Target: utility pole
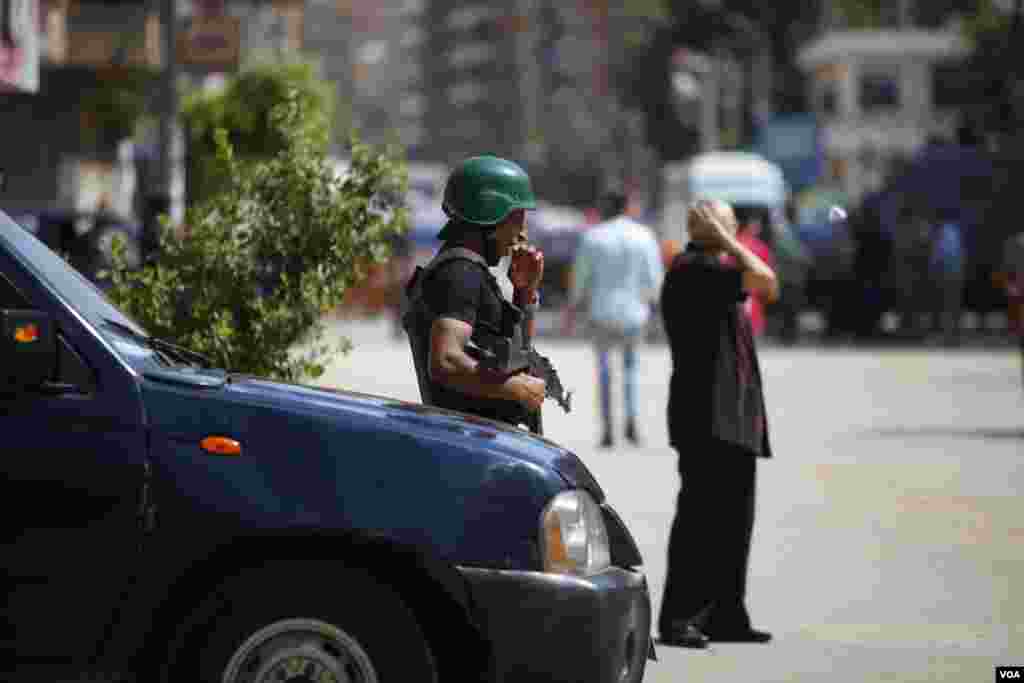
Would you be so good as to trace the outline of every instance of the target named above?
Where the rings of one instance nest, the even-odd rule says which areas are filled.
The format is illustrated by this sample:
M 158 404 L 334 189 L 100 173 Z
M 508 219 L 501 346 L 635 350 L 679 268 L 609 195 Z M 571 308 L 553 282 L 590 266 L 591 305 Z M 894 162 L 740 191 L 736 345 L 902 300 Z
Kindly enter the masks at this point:
M 913 27 L 913 0 L 898 0 L 898 14 L 897 23 L 898 28 L 906 30 Z
M 701 89 L 699 126 L 700 136 L 700 151 L 704 153 L 716 151 L 720 148 L 720 132 L 721 126 L 720 113 L 723 76 L 725 68 L 723 50 L 715 44 L 703 70 L 703 80 Z
M 741 144 L 751 144 L 756 134 L 757 126 L 771 115 L 773 108 L 773 66 L 771 41 L 762 29 L 744 15 L 733 12 L 725 12 L 721 15 L 725 26 L 729 32 L 733 53 L 743 62 L 743 111 L 744 121 L 741 130 Z
M 178 106 L 177 87 L 179 67 L 176 55 L 177 27 L 176 0 L 155 0 L 159 5 L 159 14 L 161 30 L 162 54 L 161 74 L 158 87 L 158 131 L 156 167 L 152 185 L 148 191 L 144 219 L 144 247 L 146 253 L 153 254 L 159 243 L 159 216 L 165 214 L 174 215 L 172 204 L 176 164 L 176 123 Z

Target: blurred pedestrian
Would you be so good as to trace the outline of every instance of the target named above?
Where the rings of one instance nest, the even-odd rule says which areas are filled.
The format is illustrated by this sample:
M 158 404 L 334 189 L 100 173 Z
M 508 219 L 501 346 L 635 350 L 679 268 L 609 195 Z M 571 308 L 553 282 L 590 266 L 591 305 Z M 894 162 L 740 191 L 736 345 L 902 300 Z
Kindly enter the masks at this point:
M 908 337 L 919 337 L 923 335 L 921 316 L 930 307 L 927 296 L 930 277 L 929 268 L 931 249 L 931 228 L 927 215 L 927 206 L 922 202 L 912 200 L 899 209 L 893 249 L 891 270 L 899 303 L 900 329 Z
M 931 247 L 931 256 L 929 264 L 932 287 L 932 326 L 935 331 L 943 334 L 944 342 L 948 345 L 957 345 L 959 340 L 963 293 L 965 260 L 960 226 L 953 216 L 935 212 L 933 216 Z
M 701 201 L 688 211 L 688 228 L 692 240 L 667 273 L 661 295 L 662 314 L 674 362 L 667 411 L 670 443 L 677 450 L 681 484 L 668 549 L 668 570 L 659 619 L 660 640 L 667 645 L 704 648 L 708 641 L 767 642 L 772 635 L 752 628 L 745 602 L 747 569 L 754 518 L 756 457 L 771 457 L 761 377 L 750 322 L 742 307 L 749 295 L 760 295 L 770 302 L 778 299 L 779 287 L 773 270 L 736 238 L 737 222 L 731 207 L 723 202 Z M 723 262 L 727 254 L 736 266 Z
M 809 251 L 795 234 L 797 215 L 795 202 L 789 201 L 784 216 L 779 216 L 772 222 L 776 260 L 776 270 L 780 285 L 780 298 L 772 307 L 777 311 L 779 323 L 778 331 L 779 339 L 788 345 L 798 342 L 800 332 L 799 323 L 799 316 L 806 304 L 806 289 L 808 277 L 812 263 L 812 258 Z
M 733 211 L 738 223 L 737 239 L 770 268 L 774 268 L 774 257 L 771 249 L 761 237 L 762 225 L 761 217 L 756 209 L 744 207 L 734 207 Z M 753 333 L 756 338 L 763 336 L 766 326 L 765 308 L 767 303 L 761 294 L 754 294 L 746 298 L 745 309 L 750 319 Z M 732 256 L 727 256 L 727 262 L 731 265 L 736 265 Z
M 1001 264 L 996 274 L 997 284 L 1001 286 L 1007 297 L 1007 308 L 1009 326 L 1012 334 L 1016 334 L 1021 353 L 1022 369 L 1022 382 L 1024 382 L 1024 231 L 1009 236 L 1004 244 Z
M 597 356 L 602 424 L 601 447 L 611 447 L 614 443 L 611 392 L 610 351 L 620 348 L 623 358 L 623 390 L 625 417 L 625 438 L 634 443 L 640 443 L 637 425 L 638 402 L 637 391 L 638 373 L 636 347 L 643 340 L 663 275 L 661 249 L 651 229 L 639 223 L 626 214 L 628 199 L 624 191 L 612 189 L 604 194 L 600 203 L 602 220 L 584 233 L 575 257 L 568 311 L 568 329 L 572 331 L 577 314 L 585 313 L 590 337 Z
M 835 342 L 843 340 L 854 332 L 855 312 L 860 303 L 857 298 L 858 284 L 855 279 L 854 268 L 856 253 L 856 244 L 850 222 L 847 217 L 834 219 L 830 216 L 827 220 L 830 237 L 828 245 L 816 264 L 819 277 L 828 283 L 828 293 L 825 315 L 826 325 L 824 335 L 827 340 Z
M 856 245 L 853 267 L 853 274 L 860 293 L 860 303 L 853 312 L 853 325 L 855 337 L 861 340 L 870 340 L 882 333 L 882 319 L 886 309 L 885 276 L 892 253 L 892 242 L 882 224 L 879 204 L 881 196 L 878 192 L 868 196 L 857 211 L 852 214 L 850 222 Z

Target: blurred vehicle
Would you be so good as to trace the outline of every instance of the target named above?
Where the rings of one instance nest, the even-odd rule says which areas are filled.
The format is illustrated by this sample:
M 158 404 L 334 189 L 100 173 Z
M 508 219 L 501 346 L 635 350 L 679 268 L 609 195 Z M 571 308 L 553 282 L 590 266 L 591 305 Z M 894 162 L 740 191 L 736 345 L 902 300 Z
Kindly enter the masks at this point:
M 673 254 L 685 247 L 689 240 L 686 230 L 687 207 L 697 199 L 715 199 L 728 202 L 736 209 L 752 212 L 760 219 L 763 227 L 760 237 L 774 250 L 778 242 L 791 238 L 794 228 L 785 219 L 786 207 L 792 196 L 780 166 L 756 154 L 729 151 L 700 154 L 689 161 L 667 165 L 664 174 L 666 197 L 662 214 L 662 233 L 666 254 Z
M 842 207 L 848 206 L 848 197 L 844 192 L 832 188 L 814 187 L 803 192 L 795 198 L 796 212 L 793 229 L 797 237 L 809 252 L 811 259 L 805 290 L 807 307 L 825 312 L 827 317 L 832 317 L 837 313 L 836 306 L 844 297 L 853 278 L 856 244 L 850 231 L 849 220 L 833 220 L 832 209 L 837 206 Z
M 530 241 L 537 245 L 544 254 L 544 272 L 540 290 L 542 309 L 561 310 L 567 305 L 571 281 L 573 261 L 587 220 L 584 212 L 568 207 L 540 202 L 537 211 L 529 220 Z
M 960 228 L 967 261 L 965 277 L 965 308 L 979 312 L 998 310 L 1003 304 L 1003 297 L 991 283 L 1002 243 L 1017 224 L 1016 217 L 1008 215 L 1002 220 L 996 219 L 1000 207 L 1016 206 L 1016 179 L 1020 173 L 1000 168 L 1001 163 L 994 155 L 979 147 L 940 143 L 933 143 L 926 146 L 887 181 L 880 191 L 877 200 L 879 217 L 884 230 L 892 239 L 900 226 L 899 213 L 908 202 L 927 207 L 947 221 L 955 222 Z
M 665 193 L 662 215 L 662 237 L 669 240 L 677 240 L 684 246 L 689 241 L 686 231 L 687 208 L 693 202 L 702 198 L 726 201 L 736 207 L 763 211 L 765 230 L 762 237 L 771 244 L 773 236 L 769 224 L 777 222 L 771 219 L 772 214 L 785 208 L 790 192 L 780 167 L 759 155 L 745 152 L 726 151 L 700 154 L 687 161 L 667 164 L 663 173 Z
M 139 268 L 145 259 L 142 246 L 142 224 L 105 211 L 82 212 L 71 209 L 49 209 L 25 212 L 11 216 L 17 223 L 34 235 L 56 253 L 67 259 L 73 267 L 103 289 L 109 286 L 109 281 L 99 278 L 99 272 L 112 266 L 112 247 L 115 237 L 119 236 L 124 240 L 126 265 L 130 268 Z

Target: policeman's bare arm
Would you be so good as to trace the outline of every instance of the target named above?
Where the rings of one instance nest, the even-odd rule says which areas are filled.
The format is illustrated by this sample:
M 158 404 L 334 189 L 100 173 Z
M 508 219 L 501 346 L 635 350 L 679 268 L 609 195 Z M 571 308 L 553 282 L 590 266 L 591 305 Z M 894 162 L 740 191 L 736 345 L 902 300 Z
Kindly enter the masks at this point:
M 779 288 L 777 279 L 773 270 L 753 252 L 744 245 L 732 234 L 719 235 L 725 251 L 735 258 L 741 269 L 744 289 L 747 293 L 760 295 L 770 303 L 779 299 Z
M 490 373 L 480 367 L 478 362 L 464 351 L 474 330 L 468 323 L 452 318 L 438 318 L 432 323 L 430 341 L 430 358 L 429 371 L 431 379 L 467 394 L 485 398 L 512 400 L 519 400 L 519 396 L 515 389 L 516 377 L 504 377 Z

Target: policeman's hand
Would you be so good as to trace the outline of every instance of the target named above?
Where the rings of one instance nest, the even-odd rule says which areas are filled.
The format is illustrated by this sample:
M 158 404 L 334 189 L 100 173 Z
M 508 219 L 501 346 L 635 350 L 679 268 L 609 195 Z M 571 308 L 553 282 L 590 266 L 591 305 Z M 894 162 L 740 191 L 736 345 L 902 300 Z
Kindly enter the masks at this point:
M 546 386 L 544 380 L 524 373 L 515 375 L 509 379 L 510 386 L 517 400 L 528 409 L 534 412 L 540 410 L 546 395 Z
M 511 256 L 511 265 L 509 276 L 514 286 L 518 289 L 538 289 L 543 275 L 544 261 L 543 253 L 535 246 L 525 243 L 520 243 L 513 246 Z

